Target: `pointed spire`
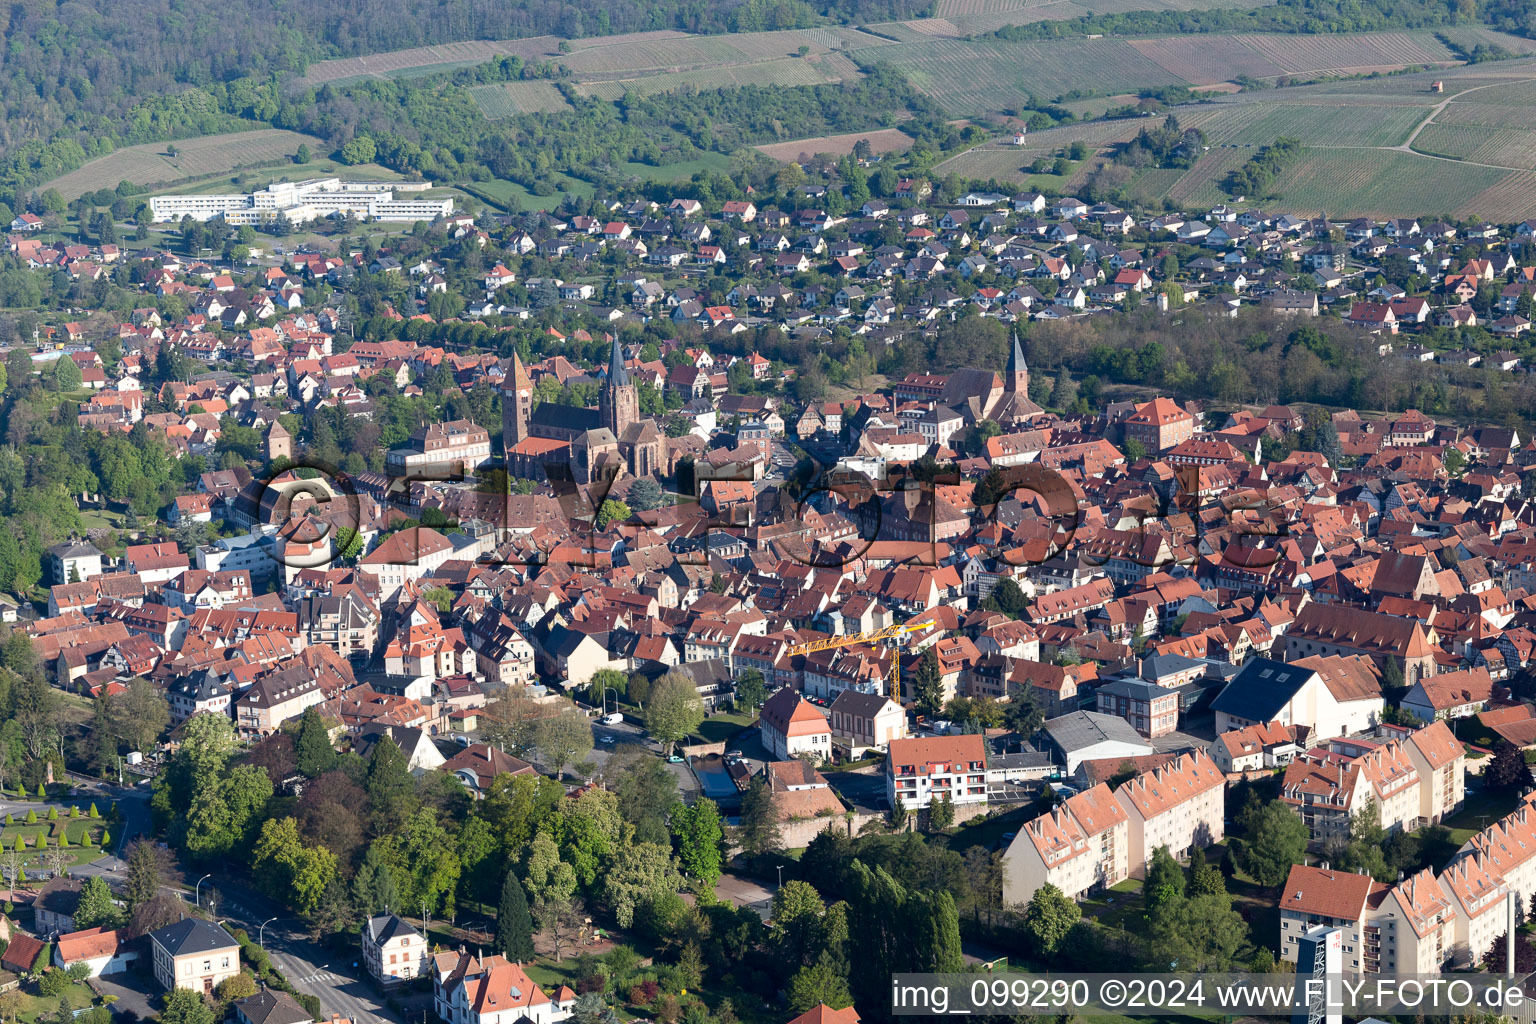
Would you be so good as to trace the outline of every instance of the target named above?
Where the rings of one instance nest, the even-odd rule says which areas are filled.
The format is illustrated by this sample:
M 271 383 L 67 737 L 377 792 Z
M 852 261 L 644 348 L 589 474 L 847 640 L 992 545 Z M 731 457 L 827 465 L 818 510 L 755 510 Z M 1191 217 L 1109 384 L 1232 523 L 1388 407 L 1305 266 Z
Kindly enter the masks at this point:
M 630 384 L 624 364 L 623 353 L 617 336 L 614 336 L 612 345 L 608 375 L 609 385 L 615 387 Z
M 1010 375 L 1020 372 L 1027 372 L 1027 367 L 1019 336 L 1016 329 L 1013 333 L 1013 345 L 1008 364 L 1007 370 Z
M 512 355 L 513 361 L 511 379 L 512 389 L 519 391 L 532 388 L 532 381 L 518 354 L 515 350 Z

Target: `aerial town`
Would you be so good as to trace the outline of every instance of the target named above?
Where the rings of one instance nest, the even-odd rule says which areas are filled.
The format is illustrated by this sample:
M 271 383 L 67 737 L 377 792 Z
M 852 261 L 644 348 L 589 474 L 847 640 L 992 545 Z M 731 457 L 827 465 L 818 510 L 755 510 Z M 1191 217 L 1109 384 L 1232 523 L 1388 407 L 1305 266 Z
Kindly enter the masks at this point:
M 68 239 L 58 214 L 23 213 L 10 224 L 11 267 L 68 303 L 7 321 L 0 530 L 0 873 L 6 883 L 0 1009 L 27 1022 L 134 1015 L 182 1024 L 598 1022 L 851 1024 L 888 1019 L 893 972 L 1137 970 L 1174 958 L 1186 971 L 1287 971 L 1316 928 L 1337 929 L 1345 974 L 1415 974 L 1536 967 L 1529 915 L 1536 889 L 1536 470 L 1528 375 L 1536 224 L 1289 217 L 1221 206 L 1185 216 L 1027 193 L 945 193 L 910 177 L 853 206 L 834 166 L 810 166 L 804 182 L 757 200 L 595 199 L 585 212 L 504 213 L 337 178 L 150 200 L 157 244 Z

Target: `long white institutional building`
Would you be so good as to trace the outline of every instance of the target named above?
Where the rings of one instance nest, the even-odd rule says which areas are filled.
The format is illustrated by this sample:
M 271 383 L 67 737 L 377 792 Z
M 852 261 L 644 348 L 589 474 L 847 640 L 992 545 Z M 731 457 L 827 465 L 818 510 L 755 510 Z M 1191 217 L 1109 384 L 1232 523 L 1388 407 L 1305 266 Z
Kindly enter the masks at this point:
M 408 222 L 433 219 L 453 214 L 453 199 L 396 199 L 396 191 L 423 191 L 431 187 L 429 183 L 348 182 L 333 177 L 294 182 L 273 183 L 266 188 L 249 194 L 175 195 L 151 198 L 150 206 L 154 222 L 174 222 L 188 216 L 201 222 L 221 217 L 231 225 L 259 225 L 278 218 L 279 213 L 295 224 L 350 213 L 359 219 L 392 222 Z

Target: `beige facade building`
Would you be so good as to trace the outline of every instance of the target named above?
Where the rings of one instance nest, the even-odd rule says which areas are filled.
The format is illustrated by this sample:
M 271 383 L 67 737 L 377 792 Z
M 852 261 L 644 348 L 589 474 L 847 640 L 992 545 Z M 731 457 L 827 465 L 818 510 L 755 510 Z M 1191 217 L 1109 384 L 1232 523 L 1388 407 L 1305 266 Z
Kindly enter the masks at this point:
M 1003 857 L 1003 901 L 1010 905 L 1024 904 L 1045 884 L 1054 885 L 1070 898 L 1111 886 L 1126 878 L 1129 870 L 1129 818 L 1105 783 L 1072 797 L 1049 813 L 1024 824 Z
M 238 974 L 240 970 L 239 947 L 235 939 L 221 927 L 203 919 L 190 917 L 150 933 L 153 969 L 157 981 L 167 990 L 182 988 L 209 995 L 223 981 Z
M 1320 926 L 1337 927 L 1343 930 L 1342 968 L 1349 974 L 1372 973 L 1376 966 L 1365 954 L 1365 929 L 1373 902 L 1379 904 L 1389 889 L 1369 876 L 1304 865 L 1293 865 L 1284 885 L 1279 903 L 1281 960 L 1293 963 L 1297 960 L 1299 940 L 1309 929 Z
M 1134 877 L 1144 877 L 1147 864 L 1157 847 L 1164 846 L 1178 859 L 1221 840 L 1224 835 L 1225 775 L 1203 750 L 1182 755 L 1178 760 L 1132 779 L 1115 791 L 1115 797 L 1127 814 L 1129 827 L 1129 874 Z

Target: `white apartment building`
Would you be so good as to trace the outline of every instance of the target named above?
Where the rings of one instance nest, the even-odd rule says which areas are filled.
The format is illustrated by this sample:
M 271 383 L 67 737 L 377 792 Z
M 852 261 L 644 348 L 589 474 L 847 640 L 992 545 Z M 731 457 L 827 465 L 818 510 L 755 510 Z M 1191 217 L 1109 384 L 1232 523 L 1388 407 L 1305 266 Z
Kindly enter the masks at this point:
M 958 735 L 891 740 L 886 764 L 887 797 L 894 809 L 898 801 L 907 811 L 929 807 L 932 801 L 947 796 L 955 806 L 987 802 L 985 741 L 981 735 Z
M 1115 791 L 1115 797 L 1127 814 L 1129 825 L 1129 874 L 1135 877 L 1144 877 L 1147 865 L 1157 848 L 1165 846 L 1176 859 L 1221 840 L 1224 835 L 1225 775 L 1203 750 L 1183 755 L 1177 760 L 1126 782 Z
M 1024 824 L 1003 857 L 1003 892 L 1006 905 L 1024 904 L 1045 884 L 1054 885 L 1070 898 L 1113 885 L 1128 877 L 1129 818 L 1107 785 L 1102 783 L 1069 799 L 1049 813 Z
M 150 199 L 151 216 L 155 222 L 181 221 L 185 216 L 201 222 L 221 218 L 231 225 L 260 225 L 277 219 L 279 214 L 295 225 L 328 217 L 339 217 L 350 214 L 360 220 L 387 222 L 411 222 L 449 216 L 453 213 L 453 199 L 396 199 L 396 192 L 423 191 L 431 187 L 430 183 L 349 182 L 333 177 L 294 182 L 278 182 L 255 192 L 243 194 L 177 195 L 161 196 Z

